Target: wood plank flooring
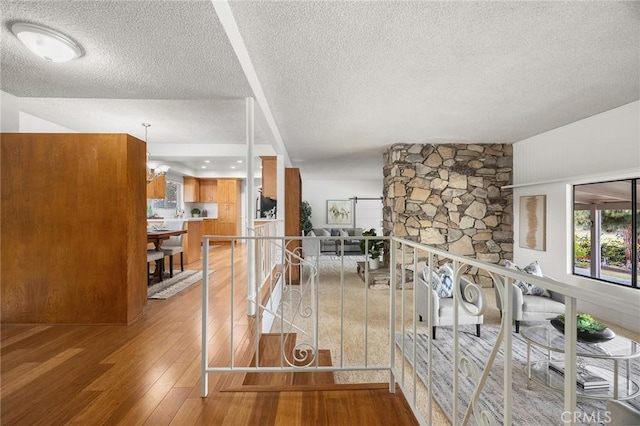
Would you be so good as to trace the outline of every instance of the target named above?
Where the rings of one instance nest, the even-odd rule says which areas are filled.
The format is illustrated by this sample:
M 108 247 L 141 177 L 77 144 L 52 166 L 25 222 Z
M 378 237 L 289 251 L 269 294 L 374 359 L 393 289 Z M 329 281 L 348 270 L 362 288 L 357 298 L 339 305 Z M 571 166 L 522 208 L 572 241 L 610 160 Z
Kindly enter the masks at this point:
M 1 398 L 0 419 L 1 425 L 60 425 L 64 424 L 179 425 L 412 425 L 417 424 L 400 391 L 390 395 L 386 385 L 352 386 L 336 387 L 318 378 L 301 380 L 306 384 L 291 390 L 251 392 L 223 392 L 230 383 L 242 383 L 243 375 L 210 374 L 210 395 L 206 398 L 200 398 L 201 285 L 197 284 L 168 300 L 149 300 L 143 316 L 129 326 L 39 325 L 2 325 L 0 353 L 1 371 Z M 248 365 L 253 356 L 249 343 L 253 337 L 252 319 L 244 314 L 245 293 L 237 290 L 234 295 L 234 315 L 231 319 L 230 300 L 230 246 L 213 247 L 210 257 L 214 272 L 210 291 L 209 346 L 211 363 L 218 365 L 230 361 L 229 347 L 233 331 L 235 361 L 237 365 Z M 244 247 L 236 246 L 236 281 L 244 284 Z M 200 269 L 199 261 L 186 266 L 187 269 Z M 321 387 L 313 389 L 308 383 L 322 382 Z

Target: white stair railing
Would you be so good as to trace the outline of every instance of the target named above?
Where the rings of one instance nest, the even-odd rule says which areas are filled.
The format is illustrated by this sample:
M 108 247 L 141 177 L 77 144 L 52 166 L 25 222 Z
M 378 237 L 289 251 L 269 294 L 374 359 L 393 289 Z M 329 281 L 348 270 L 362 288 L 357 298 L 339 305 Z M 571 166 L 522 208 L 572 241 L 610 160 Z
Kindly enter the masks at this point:
M 267 235 L 255 236 L 235 237 L 238 241 L 256 239 L 256 263 L 260 263 L 260 280 L 271 282 L 274 265 L 283 264 L 283 276 L 289 276 L 289 267 L 301 267 L 301 283 L 286 282 L 268 287 L 271 297 L 278 295 L 276 304 L 262 303 L 260 291 L 248 296 L 260 305 L 260 310 L 275 315 L 279 334 L 295 333 L 301 340 L 298 353 L 304 354 L 305 366 L 283 352 L 281 366 L 236 365 L 233 327 L 235 288 L 235 243 L 231 244 L 231 264 L 230 292 L 229 356 L 211 366 L 208 349 L 210 314 L 208 291 L 212 280 L 208 273 L 208 240 L 218 237 L 206 236 L 203 246 L 203 287 L 202 396 L 208 393 L 208 374 L 219 372 L 291 372 L 299 371 L 368 372 L 388 372 L 389 390 L 394 393 L 397 384 L 402 390 L 412 410 L 421 424 L 433 424 L 433 339 L 427 338 L 426 380 L 421 379 L 410 363 L 418 357 L 417 337 L 425 331 L 425 323 L 420 323 L 417 313 L 417 299 L 414 295 L 422 265 L 426 263 L 430 271 L 443 262 L 452 262 L 454 272 L 453 339 L 450 350 L 454 366 L 451 379 L 453 395 L 457 395 L 462 377 L 470 378 L 474 384 L 469 401 L 461 405 L 455 397 L 452 403 L 452 424 L 468 424 L 472 418 L 478 424 L 512 424 L 512 378 L 523 371 L 514 372 L 512 357 L 513 280 L 521 279 L 565 296 L 566 344 L 564 355 L 565 372 L 564 383 L 564 412 L 576 413 L 576 303 L 578 299 L 594 302 L 598 300 L 598 294 L 543 277 L 536 277 L 496 265 L 442 251 L 426 245 L 394 237 L 384 237 L 388 254 L 387 270 L 389 277 L 388 304 L 388 358 L 371 362 L 370 348 L 381 343 L 371 339 L 370 286 L 364 285 L 362 301 L 364 314 L 360 327 L 364 331 L 362 353 L 353 354 L 345 335 L 353 315 L 345 307 L 345 277 L 355 273 L 355 263 L 347 256 L 338 256 L 337 260 L 323 261 L 321 255 L 307 258 L 299 250 L 289 251 L 285 249 L 290 242 L 307 239 L 337 239 L 339 247 L 347 237 L 287 237 Z M 462 275 L 472 279 L 479 276 L 493 277 L 502 303 L 502 318 L 496 341 L 481 366 L 476 363 L 459 348 L 460 327 L 458 314 L 481 315 L 486 313 L 487 305 L 482 287 L 473 283 L 462 289 L 460 283 Z M 486 382 L 494 370 L 500 351 L 504 362 L 502 367 L 504 400 L 500 418 L 494 418 L 489 412 L 480 410 L 478 403 L 484 396 Z M 319 291 L 323 282 L 323 262 L 339 267 L 339 282 L 331 300 L 337 307 L 331 311 L 332 318 L 318 306 L 323 303 Z M 328 343 L 319 336 L 318 328 L 328 319 L 339 325 Z M 332 366 L 319 366 L 317 352 L 326 345 L 330 346 L 335 360 Z M 426 315 L 426 333 L 428 337 L 433 326 L 432 315 Z M 480 308 L 476 311 L 470 311 L 462 301 L 473 301 Z M 368 284 L 371 272 L 364 261 L 364 282 Z M 426 395 L 426 404 L 420 402 L 419 395 Z M 432 293 L 428 291 L 428 306 L 432 303 Z M 261 318 L 256 318 L 256 330 Z M 256 339 L 253 350 L 259 346 Z M 370 237 L 349 237 L 366 239 Z

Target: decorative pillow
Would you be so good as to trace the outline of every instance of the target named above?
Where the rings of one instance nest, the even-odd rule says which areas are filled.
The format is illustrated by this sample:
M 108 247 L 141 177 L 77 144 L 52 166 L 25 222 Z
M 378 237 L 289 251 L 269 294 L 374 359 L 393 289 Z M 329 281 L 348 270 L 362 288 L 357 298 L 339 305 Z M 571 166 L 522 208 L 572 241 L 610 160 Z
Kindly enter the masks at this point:
M 453 269 L 449 263 L 445 263 L 445 264 L 441 266 L 438 272 L 440 278 L 441 284 L 438 288 L 434 288 L 440 298 L 448 298 L 453 297 Z
M 433 290 L 435 291 L 439 298 L 449 298 L 453 297 L 453 272 L 451 268 L 447 263 L 439 269 L 433 271 L 432 282 Z M 429 267 L 425 264 L 423 267 L 423 278 L 425 282 L 429 282 Z
M 355 228 L 354 231 L 354 236 L 363 236 L 363 229 L 361 228 Z
M 434 272 L 432 278 L 432 282 L 434 289 L 439 286 L 440 286 L 440 277 L 438 273 L 438 270 L 434 270 Z M 427 264 L 426 263 L 423 267 L 423 279 L 427 284 L 429 281 L 429 270 L 430 270 Z
M 339 236 L 342 237 L 349 237 L 349 235 L 347 231 L 341 229 L 340 231 L 339 229 Z
M 339 232 L 340 230 L 336 228 L 332 228 L 330 232 L 330 236 L 339 236 Z
M 315 237 L 316 235 L 314 231 L 312 230 L 308 232 L 307 236 Z
M 323 228 L 322 231 L 323 235 L 321 236 L 331 236 L 331 232 L 328 230 Z
M 533 295 L 546 297 L 550 297 L 549 292 L 545 289 L 536 285 L 519 280 L 514 280 L 514 284 L 521 290 L 523 295 Z M 514 263 L 507 260 L 505 262 L 505 267 L 530 274 L 535 276 L 542 277 L 543 275 L 541 268 L 539 265 L 538 261 L 535 261 L 523 268 L 520 267 Z

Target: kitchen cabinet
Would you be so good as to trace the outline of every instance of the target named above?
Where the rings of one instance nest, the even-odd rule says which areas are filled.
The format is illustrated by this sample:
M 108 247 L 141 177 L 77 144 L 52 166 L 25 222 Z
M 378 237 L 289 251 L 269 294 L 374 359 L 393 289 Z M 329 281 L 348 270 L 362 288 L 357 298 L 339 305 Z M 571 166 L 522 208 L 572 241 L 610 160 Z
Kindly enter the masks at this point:
M 262 164 L 262 195 L 273 199 L 277 198 L 277 156 L 261 156 Z
M 200 182 L 197 178 L 189 177 L 185 176 L 183 182 L 184 202 L 200 202 Z
M 217 202 L 217 179 L 199 179 L 199 202 L 206 203 L 213 203 Z
M 166 190 L 166 179 L 164 175 L 157 177 L 147 184 L 147 198 L 154 199 L 164 199 Z
M 241 198 L 240 194 L 241 190 L 241 181 L 237 179 L 218 179 L 217 183 L 218 197 L 218 217 L 217 224 L 218 230 L 218 235 L 233 236 L 241 235 L 241 205 L 240 207 Z
M 204 218 L 203 221 L 203 235 L 218 235 L 218 228 L 217 219 L 210 219 Z M 209 244 L 214 244 L 218 241 L 211 240 L 210 239 Z
M 240 185 L 239 180 L 235 179 L 217 179 L 217 191 L 218 203 L 226 203 L 235 204 L 239 202 L 240 198 Z

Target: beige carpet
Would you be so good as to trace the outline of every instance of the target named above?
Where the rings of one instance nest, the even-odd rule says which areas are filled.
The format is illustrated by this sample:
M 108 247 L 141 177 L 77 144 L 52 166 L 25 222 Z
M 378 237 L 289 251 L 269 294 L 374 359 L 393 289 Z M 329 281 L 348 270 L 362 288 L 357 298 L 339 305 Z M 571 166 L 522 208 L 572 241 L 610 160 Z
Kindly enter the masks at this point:
M 319 287 L 317 291 L 317 300 L 319 313 L 318 340 L 320 349 L 327 349 L 331 351 L 333 365 L 350 366 L 383 366 L 389 363 L 389 290 L 370 289 L 366 291 L 364 283 L 356 273 L 356 258 L 344 257 L 345 275 L 340 274 L 341 261 L 321 256 L 319 261 Z M 289 299 L 293 308 L 285 310 L 287 318 L 293 318 L 293 312 L 296 312 L 294 324 L 305 332 L 297 332 L 297 343 L 311 342 L 314 331 L 311 322 L 311 317 L 304 317 L 305 308 L 311 305 L 313 299 L 311 289 L 306 279 L 312 269 L 303 267 L 302 282 L 299 288 L 295 288 Z M 406 332 L 411 332 L 413 327 L 413 290 L 405 290 L 396 292 L 396 332 L 402 332 L 402 322 L 399 317 L 404 299 Z M 335 374 L 337 383 L 356 383 L 389 382 L 389 372 L 379 371 L 377 372 L 340 372 Z M 484 320 L 485 324 L 500 325 L 500 316 L 495 304 L 494 288 L 484 288 L 489 304 Z M 421 409 L 423 416 L 427 416 L 427 402 L 426 391 L 422 382 L 418 379 L 416 389 L 416 400 Z M 433 406 L 433 425 L 449 425 L 449 422 L 434 401 Z M 616 333 L 638 341 L 640 337 L 637 333 L 611 326 Z M 407 380 L 412 376 L 411 365 L 405 362 L 404 367 Z M 402 367 L 401 356 L 396 349 L 396 367 L 399 371 Z M 427 333 L 426 326 L 417 322 L 417 333 Z M 272 332 L 280 332 L 281 324 L 277 320 L 272 327 Z M 295 329 L 284 325 L 284 332 L 295 332 Z M 469 327 L 469 331 L 475 333 L 475 326 L 462 326 Z M 410 389 L 414 383 L 406 381 Z M 342 328 L 344 338 L 340 339 Z M 412 395 L 406 395 L 408 400 Z

